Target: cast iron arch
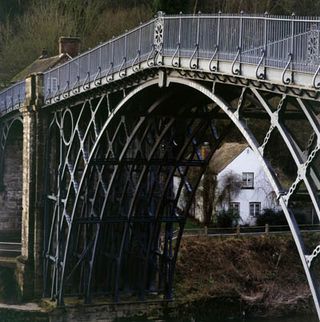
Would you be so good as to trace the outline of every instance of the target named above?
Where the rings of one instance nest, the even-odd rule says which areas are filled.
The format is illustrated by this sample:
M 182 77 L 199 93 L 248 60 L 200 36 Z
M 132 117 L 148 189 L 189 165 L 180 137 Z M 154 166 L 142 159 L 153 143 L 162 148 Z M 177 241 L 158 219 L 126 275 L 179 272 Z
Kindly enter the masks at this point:
M 304 158 L 290 134 L 286 132 L 279 120 L 278 115 L 286 98 L 285 93 L 274 112 L 257 90 L 247 87 L 243 87 L 236 108 L 232 107 L 209 89 L 203 84 L 188 79 L 176 78 L 168 76 L 166 85 L 177 84 L 193 89 L 209 99 L 224 112 L 241 133 L 255 153 L 265 172 L 285 214 L 298 250 L 309 284 L 314 300 L 318 314 L 320 313 L 319 304 L 319 296 L 315 278 L 310 268 L 312 260 L 316 255 L 307 255 L 294 215 L 288 206 L 288 202 L 297 185 L 302 181 L 305 183 L 318 217 L 320 218 L 318 197 L 306 171 L 312 171 L 311 163 L 320 147 L 318 142 L 310 144 L 310 151 Z M 107 109 L 107 117 L 102 125 L 98 126 L 97 118 L 103 99 L 108 100 L 106 96 L 100 98 L 94 107 L 90 101 L 85 102 L 74 126 L 70 140 L 70 144 L 59 167 L 62 179 L 67 172 L 71 178 L 68 182 L 67 191 L 63 198 L 63 214 L 57 219 L 58 223 L 56 227 L 51 226 L 52 231 L 56 228 L 59 233 L 65 236 L 64 247 L 59 246 L 59 237 L 56 247 L 56 257 L 49 252 L 54 243 L 50 240 L 46 252 L 46 265 L 50 266 L 49 262 L 52 261 L 55 268 L 51 271 L 47 269 L 45 278 L 51 281 L 51 296 L 57 298 L 59 303 L 63 303 L 67 270 L 72 272 L 77 269 L 81 261 L 87 261 L 84 276 L 85 300 L 90 302 L 91 294 L 91 284 L 97 241 L 100 237 L 98 230 L 94 231 L 97 237 L 91 240 L 90 252 L 91 256 L 84 254 L 72 268 L 68 267 L 75 238 L 74 234 L 80 232 L 75 229 L 76 223 L 76 216 L 83 194 L 79 193 L 93 174 L 91 163 L 99 157 L 98 151 L 102 140 L 105 139 L 106 132 L 112 121 L 117 120 L 119 126 L 114 129 L 115 136 L 107 139 L 109 146 L 105 149 L 106 155 L 117 155 L 112 146 L 120 131 L 124 131 L 122 122 L 125 117 L 126 104 L 139 93 L 157 84 L 158 80 L 154 79 L 134 89 L 113 109 Z M 274 127 L 278 129 L 290 152 L 298 168 L 297 178 L 288 192 L 284 192 L 277 179 L 274 172 L 264 157 L 264 151 Z M 271 125 L 262 145 L 257 140 L 247 125 L 241 114 L 243 99 L 248 91 L 269 116 Z M 130 162 L 126 156 L 128 150 L 145 119 L 141 117 L 139 126 L 132 133 L 127 133 L 127 140 L 123 145 L 118 160 L 109 157 L 109 165 L 118 162 Z M 315 114 L 301 99 L 297 99 L 298 104 L 314 131 L 314 135 L 319 138 L 319 126 Z M 177 245 L 172 256 L 173 260 L 168 284 L 172 287 L 173 272 L 183 228 L 183 223 L 179 231 Z M 86 131 L 82 133 L 79 126 L 82 114 L 89 105 L 91 117 L 86 127 Z M 72 142 L 76 138 L 79 149 L 72 165 L 70 157 Z M 74 179 L 75 175 L 74 170 L 81 161 L 84 167 L 78 181 Z M 211 151 L 209 157 L 214 153 L 224 136 L 214 137 L 217 143 Z M 104 163 L 101 167 L 98 182 L 101 187 L 104 183 L 102 177 Z M 167 191 L 173 176 L 172 170 L 163 190 Z M 72 212 L 66 215 L 68 199 L 72 200 Z M 200 159 L 203 170 L 209 161 Z M 168 131 L 172 128 L 173 120 L 170 121 L 167 128 L 163 131 Z M 90 153 L 84 150 L 86 145 L 90 146 Z M 160 139 L 154 148 L 157 149 L 161 143 Z M 135 200 L 129 208 L 129 213 L 134 206 Z M 132 175 L 134 163 L 128 173 Z M 201 176 L 200 174 L 194 187 L 199 183 Z M 170 297 L 171 290 L 167 290 L 167 297 Z M 140 176 L 140 184 L 143 177 L 142 170 Z M 194 139 L 195 135 L 190 139 L 190 143 Z M 102 221 L 95 223 L 102 225 Z M 112 193 L 107 189 L 107 194 Z M 181 186 L 187 186 L 186 182 Z M 192 193 L 191 200 L 196 189 Z M 116 284 L 115 289 L 120 288 Z M 175 170 L 179 167 L 177 163 Z M 172 236 L 169 236 L 168 243 Z M 111 181 L 115 180 L 115 175 Z M 159 237 L 159 233 L 154 235 Z M 115 299 L 119 299 L 116 294 Z M 161 134 L 165 136 L 166 132 Z

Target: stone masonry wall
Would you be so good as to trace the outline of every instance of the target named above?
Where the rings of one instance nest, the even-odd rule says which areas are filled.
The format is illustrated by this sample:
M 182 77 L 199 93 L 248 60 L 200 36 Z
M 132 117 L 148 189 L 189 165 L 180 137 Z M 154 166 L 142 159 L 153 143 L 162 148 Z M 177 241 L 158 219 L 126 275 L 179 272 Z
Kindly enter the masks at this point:
M 3 178 L 4 190 L 0 191 L 0 232 L 1 240 L 5 240 L 8 238 L 17 240 L 21 239 L 22 197 L 22 124 L 19 123 L 18 125 L 14 125 L 9 136 L 5 151 L 4 164 L 4 171 Z

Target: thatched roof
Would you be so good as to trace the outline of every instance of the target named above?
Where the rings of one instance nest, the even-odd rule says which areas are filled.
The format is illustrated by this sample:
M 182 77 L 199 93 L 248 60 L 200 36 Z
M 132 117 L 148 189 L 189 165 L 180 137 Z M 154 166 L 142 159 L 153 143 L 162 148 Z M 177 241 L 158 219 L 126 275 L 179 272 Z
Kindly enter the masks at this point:
M 220 172 L 248 147 L 248 144 L 244 143 L 228 142 L 226 142 L 214 153 L 210 163 L 210 167 L 213 172 L 217 174 Z

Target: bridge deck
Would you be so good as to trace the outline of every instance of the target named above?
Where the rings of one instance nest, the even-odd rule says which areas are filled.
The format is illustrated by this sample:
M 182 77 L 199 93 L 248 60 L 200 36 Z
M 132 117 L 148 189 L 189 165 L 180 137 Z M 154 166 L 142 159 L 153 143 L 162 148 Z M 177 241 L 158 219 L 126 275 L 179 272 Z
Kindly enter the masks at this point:
M 318 76 L 320 69 L 320 45 L 319 41 L 320 19 L 313 17 L 278 16 L 224 15 L 220 14 L 210 15 L 189 15 L 167 16 L 160 14 L 158 17 L 73 59 L 66 63 L 44 73 L 44 96 L 47 104 L 51 104 L 88 90 L 123 78 L 147 69 L 164 66 L 173 69 L 212 73 L 218 75 L 228 75 L 272 84 L 297 87 L 315 91 L 319 89 Z M 0 116 L 20 107 L 25 99 L 25 80 L 8 88 L 0 93 Z

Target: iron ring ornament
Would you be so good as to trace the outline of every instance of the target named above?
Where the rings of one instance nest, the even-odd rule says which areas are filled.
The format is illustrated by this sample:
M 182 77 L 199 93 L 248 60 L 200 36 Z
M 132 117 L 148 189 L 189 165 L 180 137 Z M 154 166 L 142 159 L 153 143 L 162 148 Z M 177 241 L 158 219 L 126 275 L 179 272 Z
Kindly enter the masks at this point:
M 155 22 L 154 31 L 154 48 L 157 53 L 158 53 L 162 52 L 164 36 L 164 19 L 162 15 L 164 14 L 160 13 L 158 18 Z
M 61 130 L 62 134 L 62 138 L 66 146 L 70 145 L 72 137 L 72 133 L 74 132 L 74 122 L 72 113 L 70 109 L 68 107 L 63 113 L 61 123 L 62 121 L 62 128 Z

